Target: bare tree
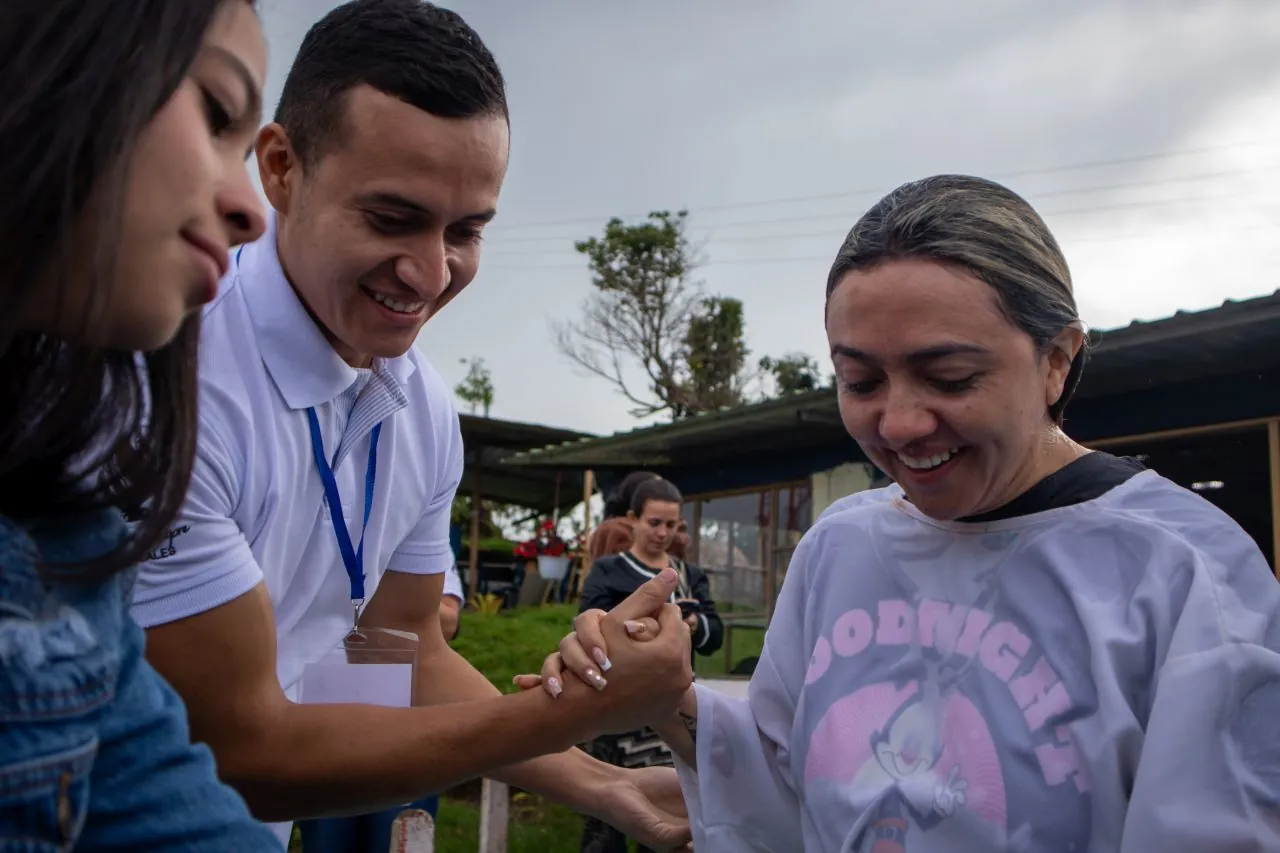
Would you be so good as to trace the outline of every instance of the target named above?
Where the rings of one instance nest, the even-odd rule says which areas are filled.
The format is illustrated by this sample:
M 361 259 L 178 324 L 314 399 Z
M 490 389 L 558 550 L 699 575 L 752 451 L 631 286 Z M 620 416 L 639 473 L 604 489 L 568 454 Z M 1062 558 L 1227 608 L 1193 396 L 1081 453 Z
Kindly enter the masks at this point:
M 690 279 L 696 264 L 685 230 L 687 212 L 653 212 L 641 223 L 629 225 L 615 217 L 607 223 L 603 236 L 575 243 L 575 249 L 589 259 L 594 290 L 584 303 L 580 320 L 555 323 L 556 347 L 579 367 L 610 382 L 634 406 L 629 412 L 637 418 L 668 411 L 676 418 L 690 413 L 698 404 L 689 397 L 686 334 L 700 303 L 702 284 Z M 635 386 L 627 379 L 627 365 L 637 365 L 644 376 L 644 389 Z

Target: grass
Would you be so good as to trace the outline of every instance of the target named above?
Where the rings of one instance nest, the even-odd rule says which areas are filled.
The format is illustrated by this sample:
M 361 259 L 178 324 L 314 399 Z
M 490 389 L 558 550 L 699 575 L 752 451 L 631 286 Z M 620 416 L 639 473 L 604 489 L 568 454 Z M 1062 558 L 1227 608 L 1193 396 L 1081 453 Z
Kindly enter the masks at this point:
M 532 796 L 521 794 L 513 797 L 508 835 L 508 853 L 578 853 L 582 831 L 582 820 L 579 815 L 563 807 Z M 472 803 L 446 798 L 441 801 L 436 834 L 436 853 L 475 853 L 479 848 L 479 808 Z
M 561 604 L 504 611 L 496 615 L 482 616 L 470 610 L 463 611 L 458 635 L 452 647 L 503 692 L 515 692 L 512 677 L 518 674 L 539 672 L 546 655 L 556 650 L 560 641 L 572 628 L 572 621 L 577 612 L 576 604 Z
M 572 621 L 577 612 L 576 604 L 557 604 L 502 612 L 495 616 L 482 616 L 470 610 L 463 611 L 460 633 L 452 646 L 503 692 L 513 692 L 512 678 L 517 674 L 538 672 L 546 655 L 555 650 L 563 636 L 572 629 Z M 726 670 L 724 647 L 711 655 L 695 657 L 696 673 L 702 677 L 722 677 L 735 665 L 747 657 L 759 656 L 763 646 L 764 631 L 739 629 L 733 633 L 733 659 Z
M 563 636 L 570 631 L 578 608 L 573 604 L 523 608 L 485 617 L 472 611 L 463 611 L 460 630 L 452 646 L 502 692 L 515 692 L 512 677 L 518 674 L 538 672 L 546 655 L 555 650 Z M 512 802 L 508 841 L 510 853 L 578 853 L 582 832 L 582 817 L 564 807 L 524 793 L 514 793 Z M 445 795 L 441 802 L 437 831 L 436 853 L 475 853 L 479 843 L 479 804 Z
M 764 632 L 756 630 L 739 630 L 734 631 L 733 642 L 733 658 L 727 669 L 725 661 L 726 650 L 722 647 L 711 655 L 707 656 L 695 655 L 695 673 L 702 678 L 722 678 L 731 671 L 732 667 L 748 657 L 758 657 L 762 652 Z
M 566 808 L 527 794 L 515 794 L 512 799 L 508 832 L 508 853 L 578 853 L 583 825 L 582 818 Z M 479 808 L 475 803 L 445 796 L 441 801 L 436 824 L 435 853 L 475 853 L 479 848 Z M 289 853 L 305 853 L 295 831 Z

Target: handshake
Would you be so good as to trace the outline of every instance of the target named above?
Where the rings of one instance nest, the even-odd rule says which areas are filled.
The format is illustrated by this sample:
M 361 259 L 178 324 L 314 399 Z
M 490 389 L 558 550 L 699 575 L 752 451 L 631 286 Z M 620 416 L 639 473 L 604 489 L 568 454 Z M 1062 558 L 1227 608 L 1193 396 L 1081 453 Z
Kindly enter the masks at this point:
M 592 736 L 629 732 L 671 720 L 692 688 L 692 673 L 689 619 L 697 614 L 697 602 L 668 603 L 678 581 L 675 571 L 668 568 L 641 586 L 611 611 L 589 610 L 575 617 L 574 630 L 562 640 L 557 651 L 546 657 L 541 673 L 516 676 L 515 684 L 525 690 L 541 688 L 556 700 L 582 707 Z

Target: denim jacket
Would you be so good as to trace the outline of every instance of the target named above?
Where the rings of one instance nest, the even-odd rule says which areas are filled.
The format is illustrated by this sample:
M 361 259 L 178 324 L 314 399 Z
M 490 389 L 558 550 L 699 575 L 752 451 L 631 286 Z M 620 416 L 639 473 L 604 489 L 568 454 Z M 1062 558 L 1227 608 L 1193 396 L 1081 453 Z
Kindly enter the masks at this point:
M 81 560 L 107 552 L 125 531 L 123 519 L 112 510 L 21 526 L 0 516 L 0 853 L 43 853 L 76 849 L 112 851 L 281 851 L 279 840 L 250 815 L 241 797 L 217 779 L 211 753 L 205 746 L 190 744 L 185 708 L 176 693 L 144 660 L 144 634 L 127 613 L 134 572 L 120 573 L 100 583 L 80 585 L 49 582 L 36 569 L 41 557 L 53 561 Z

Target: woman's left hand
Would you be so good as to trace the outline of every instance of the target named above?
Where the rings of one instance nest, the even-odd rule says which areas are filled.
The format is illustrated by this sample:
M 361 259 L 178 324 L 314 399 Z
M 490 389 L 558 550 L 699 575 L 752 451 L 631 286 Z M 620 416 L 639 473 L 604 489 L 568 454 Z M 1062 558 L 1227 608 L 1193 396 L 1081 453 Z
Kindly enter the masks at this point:
M 586 673 L 594 656 L 587 652 L 581 636 L 600 637 L 599 621 L 607 614 L 602 610 L 588 610 L 575 618 L 575 630 L 561 641 L 560 650 L 547 656 L 540 674 L 523 674 L 513 677 L 513 683 L 522 690 L 529 690 L 540 685 L 554 698 L 561 692 L 560 686 L 566 670 L 574 672 L 572 668 L 566 665 L 566 658 L 583 669 L 583 674 L 577 677 L 594 687 Z M 623 623 L 630 638 L 643 643 L 656 638 L 659 631 L 659 625 L 656 619 L 646 617 Z M 601 648 L 603 644 L 602 638 L 593 648 Z

